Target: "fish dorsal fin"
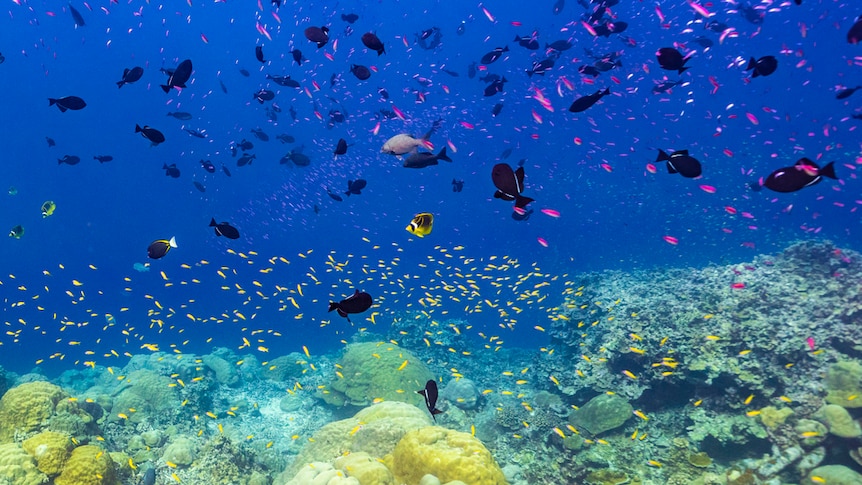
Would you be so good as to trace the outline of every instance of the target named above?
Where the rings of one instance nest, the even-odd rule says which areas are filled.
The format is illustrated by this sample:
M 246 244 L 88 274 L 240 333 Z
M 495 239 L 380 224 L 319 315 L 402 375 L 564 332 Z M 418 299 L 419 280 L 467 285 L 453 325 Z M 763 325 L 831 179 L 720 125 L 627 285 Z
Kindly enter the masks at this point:
M 813 161 L 806 157 L 803 157 L 796 162 L 795 166 L 804 165 L 808 165 L 817 168 L 819 168 L 817 164 Z
M 681 150 L 674 153 L 674 155 L 688 156 L 689 154 L 689 153 L 687 149 L 685 150 Z

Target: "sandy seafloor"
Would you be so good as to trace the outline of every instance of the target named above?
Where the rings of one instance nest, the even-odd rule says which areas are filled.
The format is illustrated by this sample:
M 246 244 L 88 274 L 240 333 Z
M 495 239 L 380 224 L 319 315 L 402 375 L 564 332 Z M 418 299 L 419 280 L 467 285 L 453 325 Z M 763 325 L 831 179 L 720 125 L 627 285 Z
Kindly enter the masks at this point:
M 470 327 L 465 320 L 430 321 L 419 312 L 406 313 L 392 324 L 354 333 L 344 351 L 320 355 L 293 353 L 262 362 L 256 353 L 220 347 L 204 355 L 159 351 L 136 353 L 122 366 L 68 370 L 57 375 L 5 372 L 0 421 L 0 482 L 18 485 L 43 483 L 80 484 L 192 483 L 197 484 L 530 484 L 545 483 L 742 484 L 861 483 L 858 410 L 862 405 L 862 367 L 859 344 L 862 315 L 862 255 L 824 242 L 797 242 L 780 253 L 728 265 L 635 272 L 604 272 L 578 275 L 547 329 L 551 344 L 538 350 L 496 345 L 496 336 L 474 342 L 459 330 Z M 417 392 L 428 378 L 438 380 L 441 392 L 435 423 Z

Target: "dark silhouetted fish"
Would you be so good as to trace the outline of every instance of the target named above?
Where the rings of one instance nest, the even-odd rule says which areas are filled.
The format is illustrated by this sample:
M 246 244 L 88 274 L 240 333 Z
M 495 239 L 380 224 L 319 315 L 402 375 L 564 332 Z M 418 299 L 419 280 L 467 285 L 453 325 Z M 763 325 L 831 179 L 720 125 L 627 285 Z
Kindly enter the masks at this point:
M 524 188 L 525 171 L 521 165 L 515 172 L 507 163 L 500 163 L 493 167 L 491 175 L 492 180 L 497 190 L 493 197 L 508 201 L 515 201 L 515 207 L 523 209 L 535 199 L 521 195 Z
M 280 134 L 275 137 L 282 143 L 294 143 L 296 138 L 291 135 L 287 134 Z
M 258 61 L 262 63 L 266 63 L 267 62 L 264 57 L 263 48 L 262 46 L 256 46 L 255 49 L 255 56 Z
M 225 164 L 222 164 L 222 169 L 226 176 L 231 177 L 231 173 L 228 168 Z
M 572 47 L 572 43 L 567 40 L 559 40 L 546 45 L 546 49 L 552 49 L 560 52 L 568 50 Z
M 563 10 L 565 6 L 565 0 L 557 0 L 554 4 L 552 10 L 555 15 L 556 15 L 560 14 Z
M 258 128 L 256 129 L 249 130 L 255 135 L 255 137 L 262 141 L 266 142 L 270 139 L 268 135 L 261 129 Z
M 623 32 L 627 29 L 628 25 L 626 22 L 620 21 L 615 21 L 613 22 L 608 22 L 604 24 L 598 25 L 594 27 L 594 32 L 595 30 L 597 36 L 602 37 L 608 37 L 612 34 L 618 34 Z
M 447 155 L 446 147 L 443 147 L 436 155 L 430 152 L 415 152 L 411 154 L 404 160 L 403 165 L 406 168 L 410 168 L 419 169 L 434 165 L 437 165 L 439 160 L 443 160 L 448 162 L 452 162 L 451 158 Z
M 337 156 L 346 154 L 348 147 L 347 141 L 342 138 L 338 140 L 336 147 L 334 150 L 334 154 L 337 158 Z
M 64 112 L 68 110 L 80 110 L 87 106 L 85 102 L 82 98 L 75 96 L 67 96 L 60 98 L 48 98 L 49 106 L 52 106 L 56 104 L 60 111 Z
M 349 314 L 356 314 L 366 312 L 373 304 L 372 297 L 367 293 L 361 292 L 355 289 L 355 293 L 349 297 L 338 302 L 330 302 L 328 311 L 330 312 L 334 310 L 341 316 L 346 318 L 350 323 Z
M 550 57 L 539 61 L 533 62 L 531 69 L 526 70 L 528 77 L 532 77 L 532 75 L 536 74 L 544 76 L 544 74 L 554 66 L 556 58 L 554 57 Z
M 46 140 L 48 147 L 52 147 L 56 145 L 55 141 L 51 138 L 50 137 L 46 137 Z
M 351 68 L 350 67 L 350 72 L 353 73 L 356 78 L 363 81 L 369 79 L 371 75 L 370 70 L 365 66 L 361 65 L 353 64 Z
M 165 141 L 164 135 L 158 130 L 150 127 L 146 125 L 142 127 L 136 124 L 135 129 L 135 133 L 141 133 L 143 137 L 147 139 L 155 146 Z
M 786 193 L 797 191 L 820 182 L 824 176 L 837 180 L 834 168 L 834 162 L 830 162 L 825 167 L 821 168 L 814 162 L 807 158 L 802 158 L 796 162 L 795 166 L 781 168 L 771 173 L 763 182 L 763 186 L 777 192 Z
M 229 239 L 238 239 L 240 236 L 239 231 L 227 222 L 217 223 L 215 219 L 211 217 L 211 221 L 208 227 L 214 227 L 214 231 L 217 236 L 223 236 Z
M 267 101 L 274 99 L 275 94 L 273 91 L 262 89 L 253 94 L 253 99 L 257 100 L 261 104 Z
M 501 47 L 503 48 L 498 47 L 491 51 L 487 53 L 480 59 L 480 63 L 485 65 L 490 64 L 498 60 L 502 56 L 503 52 L 509 51 L 508 46 Z
M 537 39 L 533 36 L 516 36 L 514 41 L 518 42 L 520 46 L 521 46 L 529 50 L 536 50 L 540 48 L 540 45 Z
M 204 193 L 206 192 L 206 187 L 201 183 L 197 181 L 193 181 L 193 184 L 194 186 L 199 192 Z
M 436 404 L 438 399 L 438 387 L 436 381 L 432 380 L 428 380 L 425 385 L 424 389 L 416 392 L 423 396 L 428 410 L 435 422 L 436 422 L 436 415 L 443 412 L 436 408 Z
M 350 24 L 352 24 L 356 22 L 359 18 L 358 14 L 352 13 L 348 13 L 350 14 L 341 14 L 341 19 L 346 22 Z
M 213 163 L 209 160 L 200 160 L 200 163 L 204 170 L 208 172 L 209 173 L 214 173 L 216 169 Z
M 595 77 L 599 76 L 602 73 L 595 66 L 589 65 L 583 65 L 578 68 L 578 72 L 583 75 L 589 75 Z
M 142 67 L 134 67 L 130 69 L 124 69 L 123 75 L 121 81 L 117 81 L 118 88 L 122 88 L 126 84 L 133 83 L 139 80 L 142 76 L 144 71 Z
M 854 94 L 857 90 L 862 89 L 862 86 L 855 86 L 857 87 L 850 88 L 846 88 L 840 91 L 836 94 L 836 99 L 840 99 L 839 100 L 848 98 Z
M 245 139 L 244 139 L 236 145 L 239 148 L 243 151 L 247 151 L 253 149 L 254 147 L 253 143 Z
M 80 158 L 76 156 L 69 155 L 65 155 L 62 159 L 58 159 L 58 165 L 60 164 L 75 165 L 79 163 L 80 162 Z
M 683 80 L 679 80 L 674 82 L 668 81 L 664 81 L 657 84 L 653 87 L 652 92 L 656 94 L 666 93 L 676 86 L 682 84 Z
M 344 194 L 349 197 L 352 194 L 357 195 L 361 195 L 361 190 L 365 188 L 368 182 L 364 179 L 358 179 L 356 180 L 348 180 L 347 186 L 348 186 L 347 190 Z
M 294 49 L 290 51 L 290 53 L 297 65 L 301 65 L 304 59 L 302 53 L 299 49 Z
M 190 135 L 194 137 L 202 139 L 206 139 L 208 135 L 204 132 L 205 131 L 186 128 L 182 129 Z
M 186 88 L 186 83 L 190 78 L 192 71 L 192 63 L 188 58 L 179 64 L 176 69 L 172 71 L 166 84 L 160 86 L 165 93 L 170 93 L 171 88 Z
M 75 23 L 76 27 L 81 27 L 86 25 L 83 17 L 78 10 L 73 7 L 71 3 L 69 3 L 68 7 Z
M 113 160 L 113 157 L 109 155 L 96 155 L 98 156 L 94 156 L 94 159 L 99 161 L 100 163 L 104 163 L 109 162 Z
M 688 150 L 675 151 L 669 155 L 660 149 L 655 163 L 666 161 L 668 173 L 673 174 L 678 173 L 684 177 L 689 178 L 695 178 L 701 175 L 702 171 L 701 165 L 699 161 L 689 155 Z
M 688 59 L 683 57 L 681 53 L 676 49 L 672 47 L 663 47 L 656 52 L 656 56 L 659 63 L 662 68 L 668 70 L 675 70 L 681 73 L 689 68 L 684 66 Z
M 179 120 L 191 120 L 193 117 L 190 113 L 186 112 L 169 112 L 168 111 L 167 116 L 171 116 Z
M 312 42 L 316 43 L 318 48 L 320 48 L 327 44 L 329 40 L 329 28 L 325 26 L 320 27 L 316 27 L 312 26 L 305 29 L 304 34 L 307 39 Z
M 361 39 L 362 43 L 368 48 L 377 52 L 378 56 L 385 53 L 385 48 L 383 44 L 377 36 L 377 35 L 371 32 L 363 34 Z
M 163 164 L 163 170 L 165 170 L 166 174 L 166 176 L 169 176 L 173 178 L 179 178 L 180 176 L 180 171 L 177 167 L 176 164 L 166 165 L 168 164 Z
M 271 80 L 277 84 L 285 87 L 300 88 L 300 83 L 294 80 L 292 80 L 290 76 L 272 76 L 267 74 L 265 78 Z
M 240 167 L 247 165 L 250 165 L 252 162 L 256 157 L 256 155 L 252 154 L 245 154 L 237 160 L 237 166 Z
M 860 16 L 851 27 L 847 34 L 847 39 L 848 43 L 855 44 L 862 42 L 862 16 Z
M 504 84 L 508 81 L 504 76 L 502 78 L 493 82 L 487 86 L 484 90 L 484 96 L 489 97 L 502 92 L 504 88 Z
M 752 77 L 768 76 L 775 72 L 778 64 L 776 58 L 770 55 L 762 57 L 756 60 L 752 56 L 745 71 L 753 71 Z
M 575 100 L 569 108 L 569 111 L 575 113 L 584 111 L 592 106 L 603 97 L 610 94 L 609 88 L 605 88 L 604 90 L 599 90 L 590 95 L 583 96 Z
M 453 192 L 460 192 L 463 190 L 464 182 L 463 180 L 459 180 L 453 179 L 451 183 Z
M 503 103 L 496 103 L 492 109 L 492 115 L 495 117 L 499 115 L 502 110 L 504 106 Z

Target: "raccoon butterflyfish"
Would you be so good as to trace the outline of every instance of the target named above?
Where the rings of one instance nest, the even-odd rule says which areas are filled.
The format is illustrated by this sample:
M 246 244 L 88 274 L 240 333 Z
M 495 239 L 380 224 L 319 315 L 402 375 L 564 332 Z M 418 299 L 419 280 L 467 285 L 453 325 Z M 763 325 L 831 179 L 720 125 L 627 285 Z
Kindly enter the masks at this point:
M 56 204 L 52 201 L 47 201 L 42 204 L 41 209 L 42 217 L 45 218 L 51 216 L 54 212 L 56 208 Z
M 415 215 L 411 222 L 405 229 L 412 234 L 421 238 L 431 233 L 433 228 L 434 215 L 430 213 L 420 213 Z

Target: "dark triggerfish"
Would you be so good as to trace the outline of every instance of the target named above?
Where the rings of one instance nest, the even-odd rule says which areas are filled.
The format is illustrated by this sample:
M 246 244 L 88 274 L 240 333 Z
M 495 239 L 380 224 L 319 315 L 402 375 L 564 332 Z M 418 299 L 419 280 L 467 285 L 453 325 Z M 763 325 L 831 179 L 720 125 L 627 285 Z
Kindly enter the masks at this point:
M 492 170 L 492 180 L 497 190 L 493 197 L 509 201 L 515 201 L 515 207 L 522 209 L 535 199 L 527 197 L 521 195 L 524 185 L 525 172 L 522 166 L 515 171 L 506 163 L 501 163 L 494 166 Z
M 372 306 L 373 302 L 372 297 L 368 294 L 355 289 L 355 293 L 349 297 L 338 302 L 330 302 L 328 310 L 330 312 L 336 310 L 339 315 L 346 318 L 350 323 L 349 314 L 358 314 L 366 311 Z

